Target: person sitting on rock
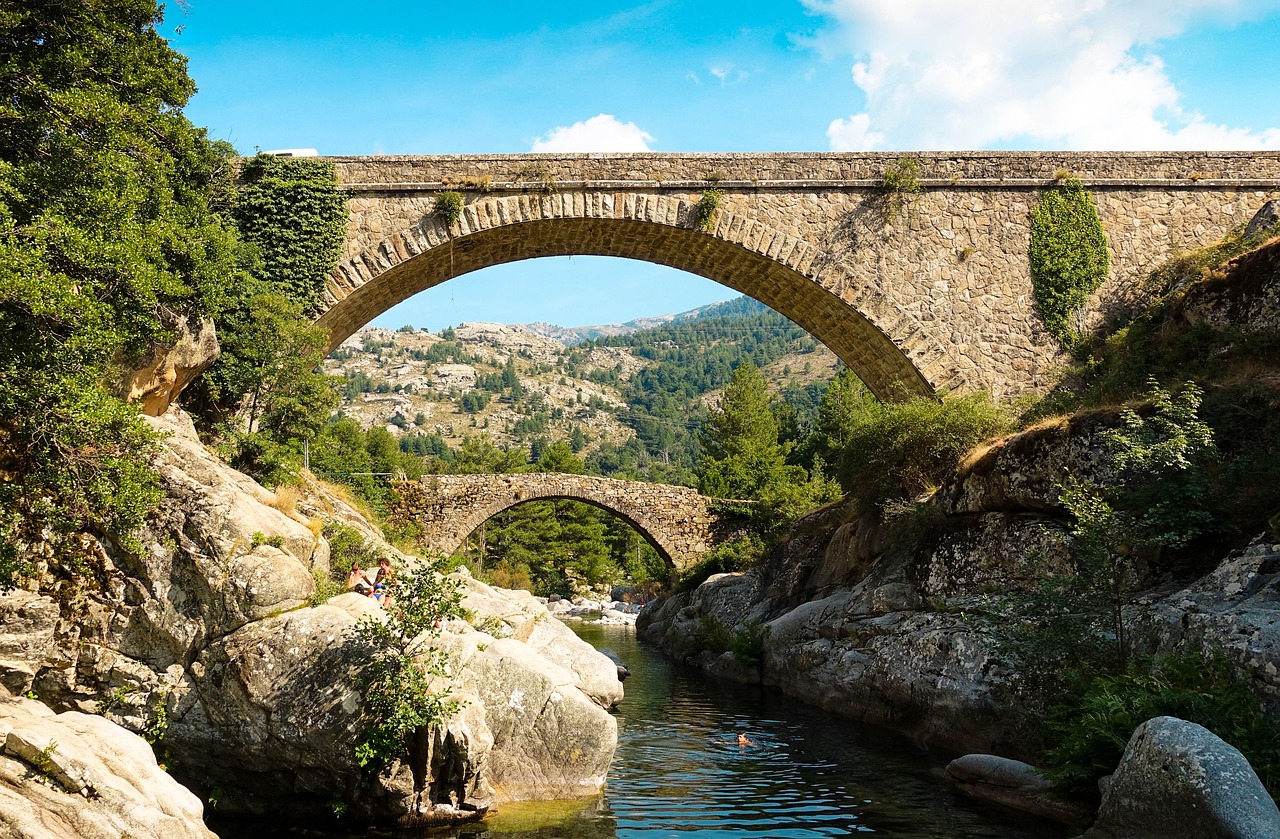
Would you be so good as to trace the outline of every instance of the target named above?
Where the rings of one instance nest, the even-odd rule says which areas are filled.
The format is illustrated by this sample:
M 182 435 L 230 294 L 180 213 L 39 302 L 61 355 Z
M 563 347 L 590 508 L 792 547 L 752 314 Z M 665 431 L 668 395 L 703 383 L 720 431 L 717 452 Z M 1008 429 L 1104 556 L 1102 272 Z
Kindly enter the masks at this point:
M 351 590 L 363 595 L 372 597 L 374 594 L 374 585 L 365 571 L 360 567 L 358 562 L 353 562 L 349 573 L 346 580 L 346 587 Z
M 394 573 L 389 558 L 384 556 L 379 561 L 379 566 L 375 576 L 372 596 L 380 603 L 384 609 L 390 609 L 393 601 L 389 588 L 390 584 L 394 581 Z

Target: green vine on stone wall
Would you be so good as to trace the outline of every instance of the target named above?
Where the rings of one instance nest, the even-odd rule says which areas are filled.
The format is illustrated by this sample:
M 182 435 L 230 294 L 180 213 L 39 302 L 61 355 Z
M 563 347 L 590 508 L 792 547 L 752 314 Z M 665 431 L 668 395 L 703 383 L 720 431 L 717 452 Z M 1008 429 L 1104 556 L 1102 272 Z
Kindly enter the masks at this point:
M 455 191 L 445 191 L 438 194 L 433 202 L 432 214 L 444 224 L 447 229 L 451 230 L 460 220 L 464 204 L 463 196 Z
M 881 187 L 884 197 L 884 214 L 886 223 L 891 224 L 904 210 L 908 209 L 923 190 L 919 180 L 919 161 L 913 156 L 904 156 L 884 171 Z
M 317 311 L 331 271 L 336 267 L 346 235 L 348 216 L 346 196 L 337 183 L 336 168 L 332 162 L 311 158 L 286 158 L 260 153 L 244 163 L 241 175 L 243 186 L 238 197 L 235 213 L 238 226 L 244 238 L 258 247 L 262 262 L 260 277 L 273 283 L 310 313 Z
M 713 228 L 717 211 L 724 196 L 723 190 L 712 188 L 703 191 L 698 201 L 691 210 L 691 219 L 695 228 L 704 232 L 710 232 Z
M 1067 176 L 1062 178 L 1042 195 L 1039 203 L 1032 213 L 1029 254 L 1032 280 L 1037 310 L 1048 331 L 1065 347 L 1069 348 L 1079 339 L 1072 320 L 1106 278 L 1110 266 L 1106 235 L 1091 197 L 1077 178 Z

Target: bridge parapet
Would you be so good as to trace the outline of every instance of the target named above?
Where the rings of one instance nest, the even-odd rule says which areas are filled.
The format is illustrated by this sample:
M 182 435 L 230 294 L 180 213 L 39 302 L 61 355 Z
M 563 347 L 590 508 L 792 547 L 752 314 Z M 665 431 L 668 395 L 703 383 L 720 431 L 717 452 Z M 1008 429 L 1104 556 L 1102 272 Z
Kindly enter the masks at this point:
M 713 500 L 705 497 L 692 488 L 564 473 L 520 473 L 493 475 L 431 475 L 396 485 L 401 499 L 396 514 L 421 524 L 425 545 L 449 555 L 480 525 L 505 509 L 534 500 L 574 500 L 588 503 L 616 514 L 637 529 L 669 563 L 679 569 L 694 564 L 712 546 L 723 529 L 720 514 L 712 509 Z

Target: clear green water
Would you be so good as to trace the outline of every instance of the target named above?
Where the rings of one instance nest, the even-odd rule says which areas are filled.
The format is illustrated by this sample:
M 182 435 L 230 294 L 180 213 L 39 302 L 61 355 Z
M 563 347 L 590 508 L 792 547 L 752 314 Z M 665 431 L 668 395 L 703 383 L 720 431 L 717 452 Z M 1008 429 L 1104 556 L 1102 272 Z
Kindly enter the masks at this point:
M 900 839 L 1057 839 L 1071 835 L 1064 827 L 975 803 L 948 790 L 940 774 L 950 756 L 934 753 L 899 735 L 844 720 L 805 706 L 775 691 L 713 680 L 671 662 L 653 648 L 637 644 L 632 628 L 574 625 L 579 634 L 595 646 L 615 649 L 632 669 L 618 713 L 620 743 L 604 797 L 582 802 L 510 806 L 481 824 L 428 834 L 443 839 L 655 839 L 670 837 L 701 839 L 805 839 L 870 835 Z M 214 825 L 222 839 L 269 839 L 325 835 L 319 833 Z M 755 746 L 737 747 L 736 732 L 745 731 Z

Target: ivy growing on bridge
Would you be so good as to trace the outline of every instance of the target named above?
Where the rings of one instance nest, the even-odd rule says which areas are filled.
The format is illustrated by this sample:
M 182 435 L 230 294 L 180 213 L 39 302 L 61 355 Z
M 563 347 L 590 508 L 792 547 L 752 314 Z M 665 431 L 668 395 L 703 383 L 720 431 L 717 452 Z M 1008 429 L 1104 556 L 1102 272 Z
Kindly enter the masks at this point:
M 236 207 L 237 222 L 243 238 L 257 246 L 263 261 L 258 275 L 284 291 L 310 313 L 316 312 L 331 272 L 337 264 L 345 237 L 348 215 L 345 196 L 338 184 L 334 163 L 314 158 L 286 158 L 259 154 L 245 163 L 242 173 L 243 186 Z
M 713 228 L 716 214 L 724 195 L 723 191 L 717 188 L 710 188 L 702 192 L 698 201 L 691 210 L 691 219 L 695 228 L 703 232 L 710 232 Z
M 446 191 L 438 194 L 433 202 L 432 213 L 437 218 L 445 225 L 446 229 L 451 230 L 457 223 L 461 217 L 464 204 L 463 196 L 455 191 Z
M 1067 349 L 1075 344 L 1079 336 L 1073 326 L 1074 317 L 1103 282 L 1109 270 L 1109 256 L 1106 237 L 1096 208 L 1081 182 L 1073 177 L 1065 177 L 1044 193 L 1032 214 L 1029 255 L 1034 294 L 1038 312 L 1048 331 Z

